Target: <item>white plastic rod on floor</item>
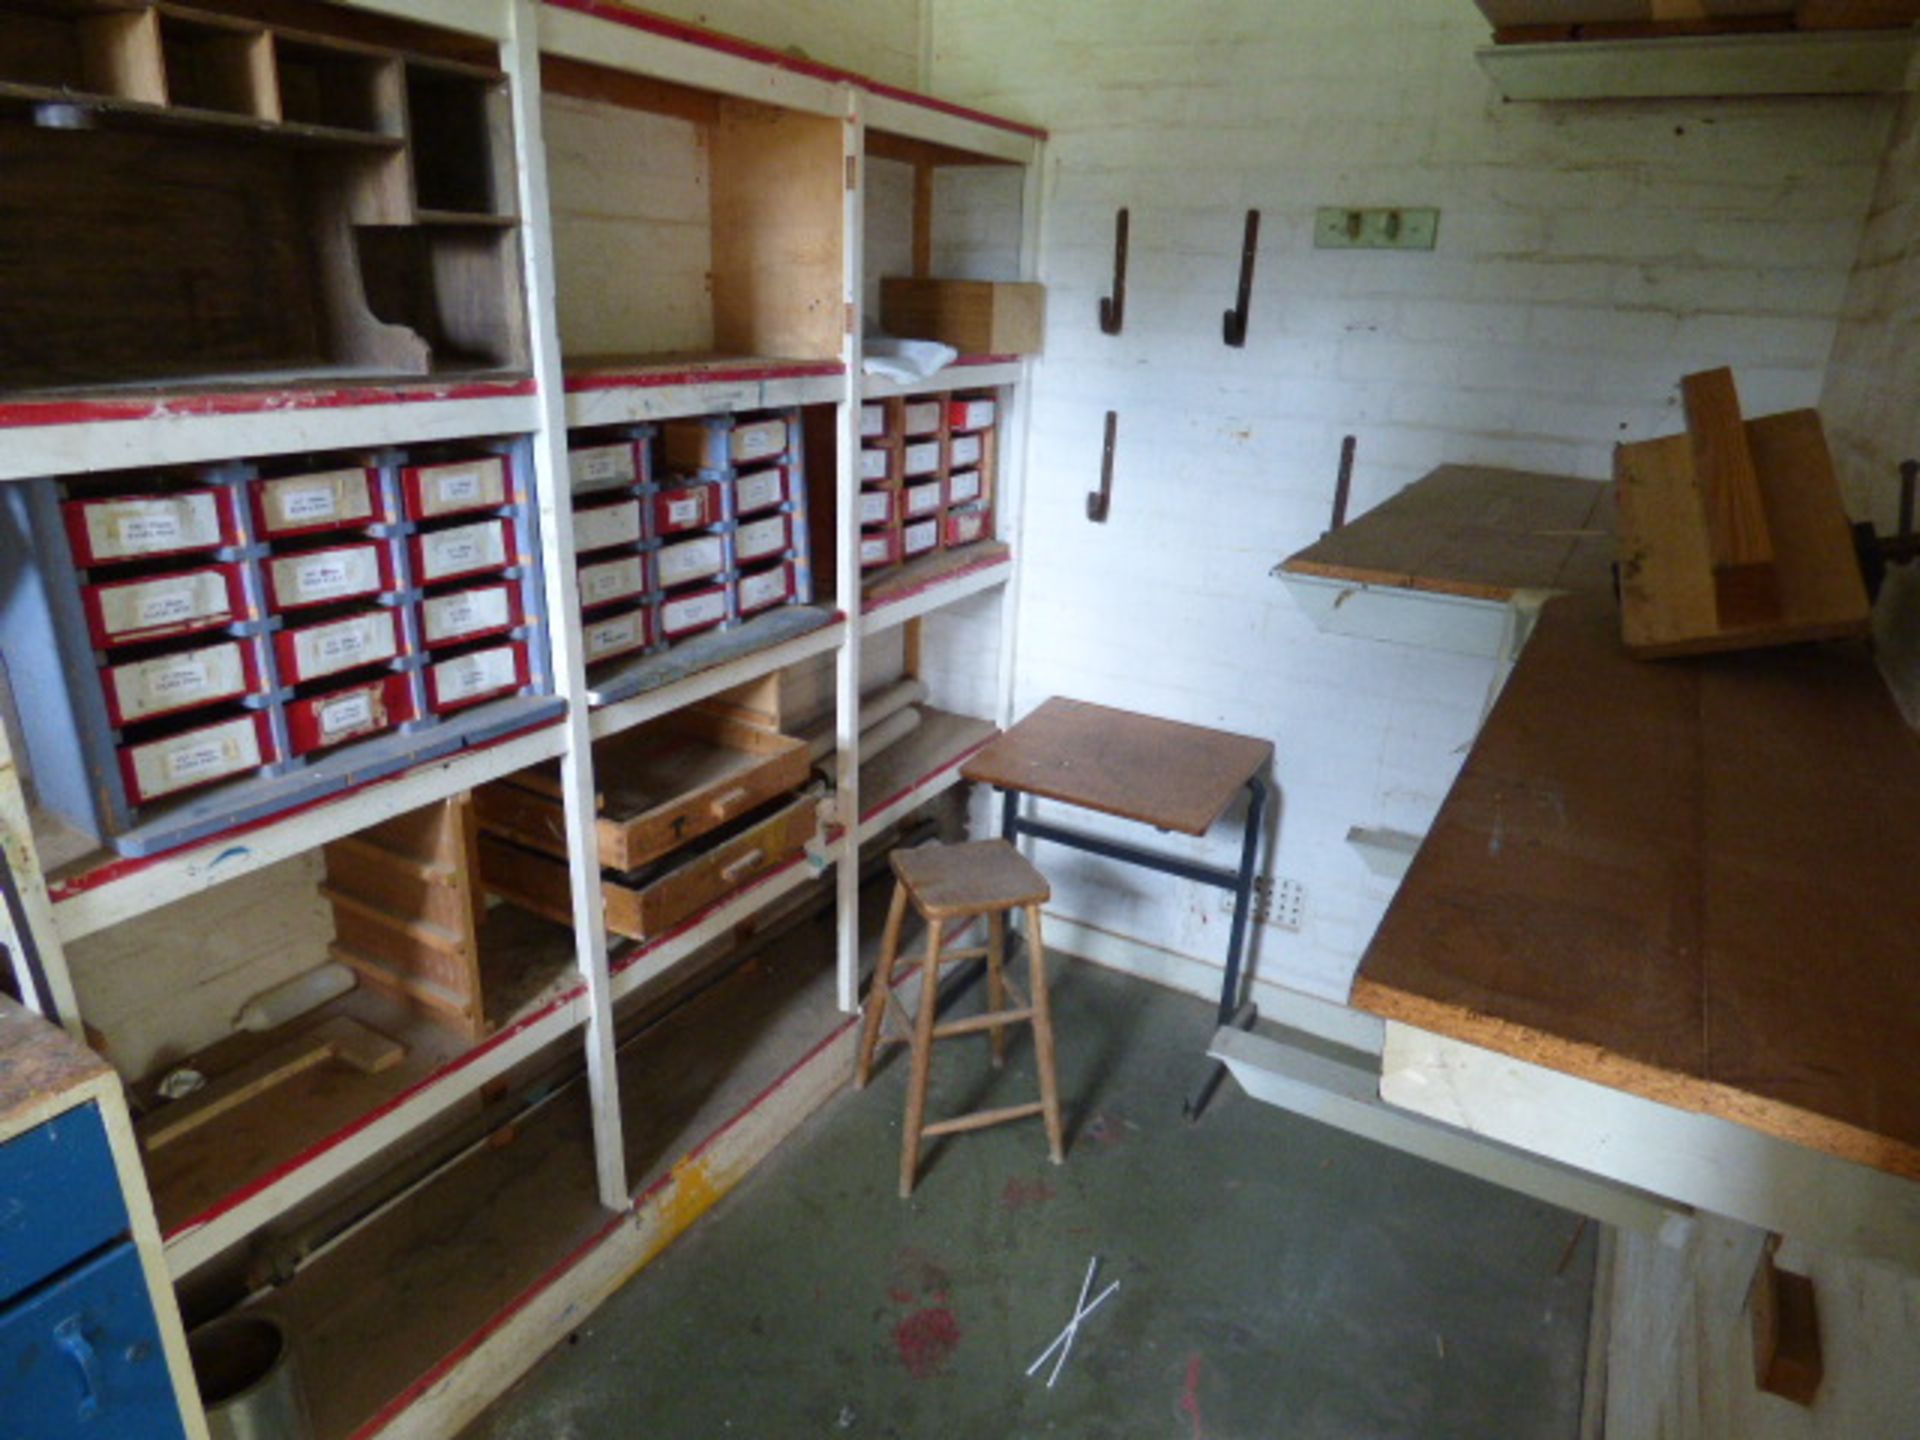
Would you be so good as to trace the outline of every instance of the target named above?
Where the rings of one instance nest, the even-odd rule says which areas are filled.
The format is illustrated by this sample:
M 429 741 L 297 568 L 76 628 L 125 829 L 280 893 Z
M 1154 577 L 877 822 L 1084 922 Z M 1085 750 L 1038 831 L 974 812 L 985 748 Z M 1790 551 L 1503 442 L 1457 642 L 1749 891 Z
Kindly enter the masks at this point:
M 1119 1281 L 1112 1282 L 1089 1303 L 1087 1297 L 1097 1269 L 1098 1255 L 1091 1258 L 1073 1316 L 1067 1326 L 1030 1366 L 1026 1373 L 1031 1378 L 1056 1350 L 1061 1352 L 1047 1381 L 1047 1388 L 1053 1388 L 1070 1352 L 1080 1324 L 1119 1288 Z

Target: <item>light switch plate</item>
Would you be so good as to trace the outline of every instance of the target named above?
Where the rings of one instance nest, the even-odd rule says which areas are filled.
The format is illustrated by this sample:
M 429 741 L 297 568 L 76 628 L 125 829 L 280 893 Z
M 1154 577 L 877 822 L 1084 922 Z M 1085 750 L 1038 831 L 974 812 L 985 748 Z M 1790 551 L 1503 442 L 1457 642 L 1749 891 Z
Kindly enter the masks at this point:
M 1316 249 L 1372 249 L 1433 250 L 1436 246 L 1439 211 L 1433 208 L 1370 207 L 1366 208 L 1322 207 L 1316 213 L 1314 243 Z

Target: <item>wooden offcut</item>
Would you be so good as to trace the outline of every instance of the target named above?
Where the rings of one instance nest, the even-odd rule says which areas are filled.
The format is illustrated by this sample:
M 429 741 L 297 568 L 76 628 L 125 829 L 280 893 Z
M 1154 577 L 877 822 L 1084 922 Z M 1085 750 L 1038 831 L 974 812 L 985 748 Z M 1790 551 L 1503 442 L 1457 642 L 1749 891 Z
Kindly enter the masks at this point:
M 1747 1301 L 1751 1326 L 1755 1385 L 1803 1407 L 1812 1405 L 1825 1375 L 1814 1286 L 1810 1277 L 1777 1268 L 1771 1242 L 1763 1250 L 1750 1285 Z
M 881 323 L 889 334 L 903 338 L 936 340 L 952 346 L 965 355 L 1020 355 L 1037 353 L 1043 348 L 1045 287 L 1034 283 L 972 281 L 888 276 L 881 281 Z
M 1683 376 L 1681 390 L 1692 454 L 1693 471 L 1705 509 L 1719 623 L 1723 628 L 1774 618 L 1779 612 L 1773 567 L 1774 553 L 1760 481 L 1749 446 L 1732 370 L 1723 368 Z
M 1621 636 L 1628 651 L 1648 658 L 1863 635 L 1869 626 L 1869 604 L 1853 550 L 1851 532 L 1819 417 L 1815 411 L 1795 411 L 1744 422 L 1743 431 L 1771 547 L 1769 578 L 1774 605 L 1756 610 L 1750 603 L 1727 606 L 1715 555 L 1753 554 L 1752 547 L 1716 550 L 1715 530 L 1704 495 L 1694 440 L 1685 434 L 1617 447 L 1614 459 L 1618 500 Z

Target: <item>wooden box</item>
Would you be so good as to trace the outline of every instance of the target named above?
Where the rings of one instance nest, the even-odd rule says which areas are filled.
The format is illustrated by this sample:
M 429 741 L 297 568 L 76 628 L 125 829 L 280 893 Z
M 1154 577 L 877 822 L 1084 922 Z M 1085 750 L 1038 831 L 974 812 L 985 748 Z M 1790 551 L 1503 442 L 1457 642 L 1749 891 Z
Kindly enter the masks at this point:
M 948 344 L 969 355 L 1030 354 L 1042 350 L 1045 287 L 1037 284 L 887 277 L 882 280 L 881 321 L 887 333 L 903 338 L 932 339 Z

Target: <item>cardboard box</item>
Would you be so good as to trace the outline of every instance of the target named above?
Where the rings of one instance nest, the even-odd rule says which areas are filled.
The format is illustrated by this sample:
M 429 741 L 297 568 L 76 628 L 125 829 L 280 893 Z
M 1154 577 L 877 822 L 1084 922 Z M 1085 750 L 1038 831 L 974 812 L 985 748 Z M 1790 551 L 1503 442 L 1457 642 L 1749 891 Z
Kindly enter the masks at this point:
M 932 339 L 954 346 L 965 355 L 1020 355 L 1040 352 L 1043 339 L 1044 287 L 1038 284 L 887 277 L 881 283 L 881 321 L 887 333 L 901 338 Z

